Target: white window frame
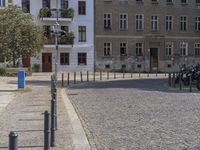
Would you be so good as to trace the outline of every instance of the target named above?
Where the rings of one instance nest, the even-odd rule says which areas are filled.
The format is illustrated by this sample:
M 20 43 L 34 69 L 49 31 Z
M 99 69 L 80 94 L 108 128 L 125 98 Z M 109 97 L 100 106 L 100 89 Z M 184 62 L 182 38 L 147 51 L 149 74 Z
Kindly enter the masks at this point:
M 144 14 L 136 14 L 135 17 L 135 25 L 136 31 L 139 31 L 144 30 Z
M 152 15 L 151 18 L 151 30 L 154 31 L 158 31 L 159 29 L 159 17 L 156 15 Z
M 135 48 L 136 52 L 136 56 L 143 56 L 143 45 L 145 45 L 141 42 L 137 42 L 135 45 L 136 47 Z M 140 52 L 141 52 L 141 53 L 140 54 Z
M 195 43 L 194 46 L 194 56 L 196 57 L 200 57 L 200 43 Z
M 128 14 L 126 13 L 122 13 L 120 14 L 119 15 L 119 29 L 122 31 L 128 30 Z M 121 25 L 122 23 L 122 27 Z M 125 16 L 126 16 L 126 17 L 125 18 Z
M 172 56 L 173 54 L 173 42 L 166 42 L 165 45 L 165 56 Z
M 186 16 L 181 16 L 180 19 L 180 31 L 187 31 L 188 27 L 188 17 Z
M 195 31 L 200 31 L 200 16 L 196 16 L 195 19 Z
M 112 27 L 112 13 L 104 13 L 103 17 L 104 21 L 104 29 L 111 29 Z M 110 20 L 110 27 L 109 25 L 108 21 L 109 22 Z M 110 15 L 110 16 L 109 17 L 109 15 Z
M 180 56 L 188 56 L 188 42 L 180 42 Z
M 112 42 L 105 42 L 104 45 L 104 50 L 103 48 L 104 52 L 103 50 L 103 56 L 106 57 L 110 57 L 112 54 Z M 110 51 L 109 54 L 108 56 L 108 51 Z M 106 54 L 105 56 L 105 52 L 106 50 Z
M 7 0 L 0 0 L 0 7 L 6 7 L 7 6 Z M 3 1 L 5 2 L 3 3 Z M 4 4 L 4 5 L 3 5 Z
M 128 42 L 120 42 L 120 56 L 127 56 L 128 54 Z M 123 48 L 124 46 L 126 50 L 125 52 L 127 53 L 122 55 L 121 52 L 121 48 Z M 125 43 L 125 46 L 124 45 Z
M 165 28 L 166 26 L 166 31 L 172 31 L 173 29 L 173 16 L 171 15 L 167 15 L 165 18 L 165 26 L 166 24 Z

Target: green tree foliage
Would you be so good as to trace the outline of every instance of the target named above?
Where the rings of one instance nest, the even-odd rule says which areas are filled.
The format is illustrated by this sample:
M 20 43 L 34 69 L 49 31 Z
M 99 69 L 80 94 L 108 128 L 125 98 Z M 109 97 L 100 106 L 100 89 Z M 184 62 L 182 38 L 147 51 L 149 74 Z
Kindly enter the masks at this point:
M 22 57 L 23 56 L 35 56 L 41 49 L 42 48 L 45 41 L 42 28 L 36 25 L 33 20 L 31 15 L 29 14 L 25 14 L 22 10 L 22 9 L 17 6 L 12 6 L 7 8 L 1 13 L 0 18 L 0 53 L 5 56 L 6 60 L 13 63 L 13 66 L 16 66 L 16 60 Z

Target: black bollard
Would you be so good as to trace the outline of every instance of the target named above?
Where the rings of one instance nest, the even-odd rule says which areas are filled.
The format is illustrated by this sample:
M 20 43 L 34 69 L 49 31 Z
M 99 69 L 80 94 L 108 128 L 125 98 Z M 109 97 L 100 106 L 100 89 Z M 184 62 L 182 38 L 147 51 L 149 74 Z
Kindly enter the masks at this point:
M 190 90 L 188 91 L 192 92 L 192 78 L 190 74 L 189 82 L 189 86 Z
M 177 73 L 173 72 L 172 82 L 174 89 L 176 87 L 175 80 L 176 74 Z
M 76 72 L 74 72 L 74 84 L 76 84 Z
M 89 82 L 89 72 L 87 70 L 87 82 Z
M 69 85 L 70 73 L 68 73 L 67 80 L 67 85 Z
M 131 72 L 131 78 L 133 78 L 133 72 Z
M 56 123 L 55 124 L 56 120 L 56 113 L 55 115 L 56 111 L 55 108 L 56 110 L 55 106 L 56 108 L 56 103 L 55 96 L 56 98 L 55 94 L 56 96 L 55 92 L 53 95 L 53 99 L 51 101 L 51 147 L 55 147 L 55 137 Z
M 107 72 L 107 80 L 109 80 L 109 72 Z
M 139 79 L 141 76 L 141 71 L 139 69 Z
M 80 74 L 81 82 L 83 82 L 83 78 L 82 73 L 81 71 Z
M 179 90 L 182 90 L 182 84 L 181 75 L 179 78 Z
M 95 81 L 96 80 L 95 75 L 95 70 L 93 73 L 93 81 Z
M 168 85 L 171 86 L 171 73 L 169 73 L 168 80 Z
M 125 78 L 125 71 L 123 69 L 123 78 Z
M 44 115 L 44 150 L 50 150 L 50 115 L 47 110 L 46 112 L 45 110 Z
M 114 79 L 116 79 L 116 72 L 114 70 Z
M 9 150 L 17 150 L 18 148 L 18 136 L 16 132 L 12 131 L 11 131 L 9 135 Z
M 102 71 L 100 71 L 100 80 L 102 80 Z
M 149 77 L 149 71 L 147 74 L 147 77 Z
M 64 87 L 64 73 L 62 73 L 62 87 Z

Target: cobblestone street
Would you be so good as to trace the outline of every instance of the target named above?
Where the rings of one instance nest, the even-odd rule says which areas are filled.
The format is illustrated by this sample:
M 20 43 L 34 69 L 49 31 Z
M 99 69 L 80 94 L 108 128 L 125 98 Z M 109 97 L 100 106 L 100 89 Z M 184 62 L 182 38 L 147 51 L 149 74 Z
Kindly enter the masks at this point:
M 90 142 L 92 149 L 105 150 L 164 150 L 200 150 L 200 112 L 199 93 L 190 93 L 187 91 L 180 91 L 177 89 L 168 88 L 167 83 L 167 79 L 140 79 L 134 80 L 128 80 L 100 82 L 75 85 L 68 89 L 69 98 L 76 109 L 83 124 Z

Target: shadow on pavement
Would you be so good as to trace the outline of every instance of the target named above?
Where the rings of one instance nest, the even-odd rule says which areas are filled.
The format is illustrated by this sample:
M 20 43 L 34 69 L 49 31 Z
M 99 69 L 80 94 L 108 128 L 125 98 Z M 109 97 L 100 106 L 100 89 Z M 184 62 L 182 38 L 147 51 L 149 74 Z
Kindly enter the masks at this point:
M 178 88 L 170 88 L 168 85 L 168 79 L 162 79 L 158 78 L 160 79 L 140 79 L 122 80 L 107 81 L 97 82 L 92 82 L 85 84 L 70 85 L 69 88 L 74 89 L 101 89 L 118 88 L 124 88 L 137 89 L 147 91 L 158 91 L 170 93 L 182 93 L 189 92 L 189 90 L 188 89 L 184 89 L 180 91 Z

